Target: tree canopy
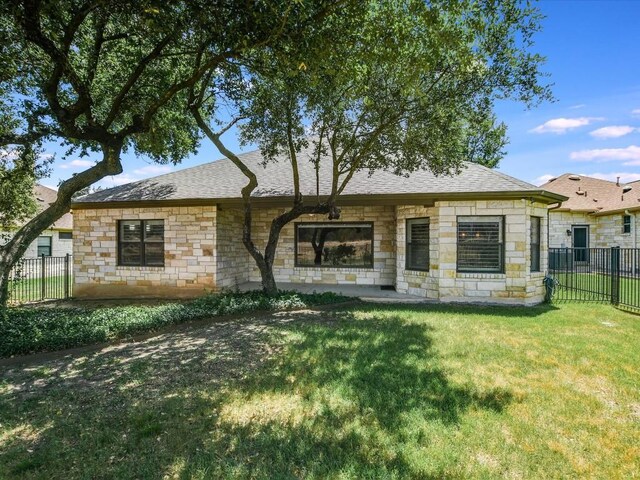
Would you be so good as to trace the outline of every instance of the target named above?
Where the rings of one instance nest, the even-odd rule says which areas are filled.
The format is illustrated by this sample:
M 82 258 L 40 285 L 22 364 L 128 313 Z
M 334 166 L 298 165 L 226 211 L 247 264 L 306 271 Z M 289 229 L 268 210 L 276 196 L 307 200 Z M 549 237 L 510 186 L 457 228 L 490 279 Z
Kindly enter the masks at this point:
M 266 278 L 274 257 L 279 232 L 283 225 L 304 213 L 329 213 L 329 219 L 339 217 L 338 198 L 356 172 L 383 169 L 406 175 L 418 169 L 428 169 L 439 175 L 458 171 L 468 161 L 494 167 L 502 157 L 507 139 L 505 125 L 497 121 L 494 111 L 496 102 L 502 99 L 516 100 L 529 107 L 552 97 L 540 70 L 543 58 L 531 51 L 534 35 L 539 28 L 539 13 L 533 8 L 519 0 L 495 1 L 448 1 L 398 0 L 389 2 L 369 1 L 347 14 L 331 16 L 303 42 L 280 50 L 256 52 L 250 69 L 240 67 L 228 71 L 225 77 L 203 85 L 196 96 L 194 116 L 209 138 L 247 175 L 248 183 L 243 192 L 246 216 L 250 217 L 250 193 L 258 186 L 256 177 L 222 142 L 221 135 L 229 125 L 217 132 L 198 117 L 203 112 L 212 117 L 219 109 L 220 96 L 208 102 L 206 92 L 222 88 L 228 95 L 226 106 L 232 105 L 231 124 L 237 124 L 241 142 L 258 145 L 267 162 L 283 155 L 290 159 L 295 200 L 291 210 L 273 220 L 270 239 L 263 255 L 251 240 L 249 223 L 245 217 L 245 243 L 263 272 L 263 283 L 275 284 Z M 331 162 L 332 190 L 328 198 L 305 201 L 300 193 L 298 167 L 301 161 L 318 164 L 322 160 Z M 310 146 L 313 154 L 300 159 L 300 152 Z

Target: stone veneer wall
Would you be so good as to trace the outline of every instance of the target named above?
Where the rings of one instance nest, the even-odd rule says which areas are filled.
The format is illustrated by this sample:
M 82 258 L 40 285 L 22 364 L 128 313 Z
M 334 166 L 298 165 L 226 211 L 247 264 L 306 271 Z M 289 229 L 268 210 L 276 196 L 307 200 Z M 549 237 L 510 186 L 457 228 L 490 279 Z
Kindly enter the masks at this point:
M 473 201 L 437 202 L 433 208 L 417 207 L 398 207 L 397 243 L 399 252 L 397 265 L 398 273 L 397 290 L 403 293 L 411 293 L 447 301 L 467 301 L 524 304 L 532 304 L 541 302 L 545 293 L 542 281 L 547 260 L 547 241 L 545 233 L 547 226 L 546 205 L 523 200 L 502 200 L 498 201 Z M 505 216 L 505 273 L 462 273 L 456 271 L 457 251 L 457 217 L 469 215 Z M 404 226 L 406 218 L 430 216 L 431 263 L 429 272 L 407 272 L 404 268 L 404 245 Z M 530 238 L 531 216 L 541 217 L 541 272 L 531 272 Z
M 254 261 L 245 247 L 242 240 L 244 215 L 241 209 L 222 207 L 217 212 L 216 231 L 217 235 L 216 252 L 217 266 L 216 275 L 216 289 L 234 288 L 241 284 L 249 281 L 250 266 L 254 265 Z
M 566 234 L 567 230 L 571 230 L 572 225 L 589 225 L 589 243 L 590 247 L 596 247 L 597 218 L 585 213 L 578 212 L 556 211 L 551 210 L 549 213 L 549 244 L 551 248 L 572 248 L 572 237 Z
M 374 222 L 374 268 L 338 268 L 326 267 L 320 268 L 295 266 L 294 222 L 328 222 L 325 215 L 305 215 L 284 227 L 281 233 L 274 265 L 274 275 L 277 282 L 332 284 L 376 285 L 394 285 L 396 277 L 395 238 L 395 206 L 342 206 L 340 222 Z M 255 209 L 253 215 L 253 237 L 257 246 L 263 250 L 266 244 L 271 221 L 283 209 Z M 260 281 L 261 277 L 255 264 L 251 261 L 250 281 Z
M 397 261 L 396 265 L 397 275 L 396 290 L 400 292 L 435 299 L 439 298 L 438 285 L 439 263 L 439 235 L 440 231 L 438 213 L 440 208 L 434 207 L 412 206 L 397 206 L 396 242 L 397 248 Z M 429 233 L 430 242 L 429 255 L 429 271 L 406 270 L 406 220 L 413 218 L 423 218 L 428 216 L 430 220 Z
M 634 248 L 634 234 L 636 248 L 640 247 L 640 227 L 638 223 L 640 216 L 637 212 L 631 213 L 632 219 L 632 232 L 627 234 L 622 233 L 623 213 L 618 213 L 610 215 L 594 216 L 586 213 L 558 211 L 549 211 L 550 226 L 549 235 L 551 248 L 572 248 L 572 240 L 571 236 L 566 235 L 566 231 L 571 229 L 572 225 L 589 225 L 589 248 L 608 248 L 614 246 L 619 246 L 623 248 Z
M 215 232 L 216 206 L 197 207 L 117 208 L 89 210 L 79 209 L 74 211 L 74 296 L 83 297 L 169 296 L 173 297 L 192 296 L 214 288 L 217 262 L 215 254 Z M 163 219 L 165 231 L 165 267 L 117 266 L 117 220 Z
M 633 211 L 631 214 L 631 233 L 623 233 L 623 214 L 621 213 L 610 215 L 606 215 L 595 217 L 597 221 L 597 228 L 595 234 L 595 243 L 591 246 L 596 247 L 602 247 L 606 248 L 614 246 L 618 246 L 622 248 L 636 248 L 640 247 L 640 229 L 637 224 L 639 217 L 637 211 L 634 215 Z

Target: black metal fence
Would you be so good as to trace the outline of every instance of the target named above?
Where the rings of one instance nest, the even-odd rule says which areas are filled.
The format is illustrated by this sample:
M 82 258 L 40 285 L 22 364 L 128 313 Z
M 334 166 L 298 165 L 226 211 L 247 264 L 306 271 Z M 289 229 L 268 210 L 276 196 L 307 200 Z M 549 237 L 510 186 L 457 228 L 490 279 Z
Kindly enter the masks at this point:
M 605 302 L 634 309 L 640 309 L 640 249 L 612 247 L 610 248 L 553 248 L 549 250 L 549 274 L 558 281 L 555 298 L 559 300 Z
M 15 265 L 10 275 L 9 296 L 9 302 L 15 304 L 25 303 L 56 299 L 68 299 L 72 294 L 72 287 L 73 283 L 72 274 L 72 255 L 61 257 L 43 256 L 36 258 L 24 258 Z

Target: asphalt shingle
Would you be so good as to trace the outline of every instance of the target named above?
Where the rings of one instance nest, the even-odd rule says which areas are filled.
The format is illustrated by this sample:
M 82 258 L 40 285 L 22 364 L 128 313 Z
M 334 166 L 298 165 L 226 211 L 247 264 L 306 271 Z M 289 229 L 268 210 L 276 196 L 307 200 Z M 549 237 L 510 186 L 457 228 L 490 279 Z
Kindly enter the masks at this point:
M 81 198 L 78 203 L 163 200 L 217 199 L 239 199 L 241 190 L 248 181 L 229 159 L 222 159 L 194 167 L 100 191 Z M 459 174 L 437 176 L 426 170 L 417 171 L 407 176 L 399 176 L 387 171 L 376 171 L 371 174 L 365 171 L 356 173 L 342 195 L 444 194 L 449 193 L 533 192 L 541 192 L 539 187 L 477 164 L 465 163 Z M 287 197 L 293 194 L 292 172 L 288 159 L 283 157 L 265 164 L 259 150 L 239 155 L 240 159 L 258 176 L 259 186 L 253 193 L 253 197 Z M 299 157 L 302 195 L 311 197 L 316 195 L 316 174 L 307 152 L 302 152 Z M 319 189 L 320 196 L 329 194 L 331 185 L 330 160 L 326 157 L 321 163 Z

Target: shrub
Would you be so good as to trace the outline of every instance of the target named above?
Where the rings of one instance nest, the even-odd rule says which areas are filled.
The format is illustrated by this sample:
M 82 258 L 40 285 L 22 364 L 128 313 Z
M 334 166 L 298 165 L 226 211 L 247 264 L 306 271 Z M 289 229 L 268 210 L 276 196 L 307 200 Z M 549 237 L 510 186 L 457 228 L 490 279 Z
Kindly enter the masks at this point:
M 105 342 L 145 332 L 153 331 L 165 326 L 223 315 L 248 313 L 254 311 L 270 311 L 302 308 L 345 301 L 349 298 L 334 293 L 310 294 L 282 291 L 277 296 L 269 297 L 258 291 L 244 293 L 234 292 L 207 295 L 186 303 L 167 303 L 151 306 L 123 306 L 94 308 L 32 307 L 16 307 L 4 309 L 0 315 L 0 357 L 70 348 L 95 343 Z

